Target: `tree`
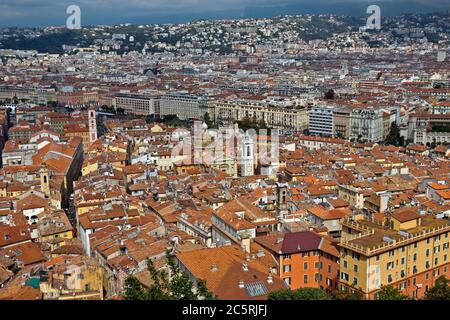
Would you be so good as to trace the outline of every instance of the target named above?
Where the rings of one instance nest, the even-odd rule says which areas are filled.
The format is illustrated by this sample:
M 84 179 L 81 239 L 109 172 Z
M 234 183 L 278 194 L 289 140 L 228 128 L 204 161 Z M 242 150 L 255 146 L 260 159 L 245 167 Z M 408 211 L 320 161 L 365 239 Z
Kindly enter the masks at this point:
M 400 136 L 400 131 L 398 127 L 394 121 L 391 125 L 390 131 L 385 140 L 386 143 L 390 145 L 401 146 L 403 146 L 405 141 L 404 142 L 404 137 Z
M 247 116 L 240 121 L 237 121 L 239 128 L 240 128 L 245 131 L 252 129 L 258 130 L 261 129 L 268 129 L 267 123 L 266 123 L 264 119 L 262 119 L 258 120 L 258 118 L 254 116 L 255 117 L 250 118 Z
M 318 288 L 301 288 L 294 291 L 294 296 L 295 300 L 329 300 L 330 298 L 327 293 L 323 290 Z
M 124 295 L 125 296 L 127 300 L 145 300 L 145 292 L 142 285 L 137 278 L 133 277 L 127 277 L 125 281 L 125 287 L 124 285 L 125 290 Z
M 333 89 L 329 89 L 325 94 L 325 98 L 329 100 L 334 100 L 335 94 Z
M 381 289 L 378 293 L 378 299 L 381 300 L 410 300 L 409 296 L 405 295 L 402 294 L 398 289 L 393 287 L 392 285 L 387 285 L 389 286 L 385 286 L 381 287 Z
M 125 279 L 124 298 L 128 300 L 209 300 L 216 299 L 215 295 L 208 290 L 205 281 L 200 278 L 197 282 L 197 288 L 195 289 L 194 284 L 190 279 L 188 275 L 181 270 L 177 264 L 173 256 L 167 250 L 166 255 L 169 270 L 168 274 L 165 270 L 158 270 L 151 259 L 147 259 L 147 268 L 150 273 L 152 283 L 149 287 L 145 287 L 140 283 L 138 279 L 131 275 Z
M 323 290 L 318 288 L 300 288 L 296 290 L 284 289 L 276 290 L 269 293 L 268 298 L 270 300 L 329 300 L 330 296 Z
M 181 126 L 182 122 L 178 117 L 177 115 L 169 114 L 164 116 L 164 123 L 168 125 L 173 127 L 177 127 Z
M 258 123 L 258 129 L 268 129 L 268 127 L 264 119 L 261 119 Z
M 329 293 L 331 299 L 334 300 L 363 300 L 363 296 L 362 292 L 358 291 L 353 291 L 353 292 L 346 290 L 348 291 L 338 290 L 334 290 Z
M 436 279 L 434 286 L 428 289 L 425 293 L 424 299 L 427 300 L 450 300 L 450 280 L 449 280 L 444 276 L 440 276 L 440 277 Z
M 208 112 L 206 112 L 203 117 L 203 121 L 205 122 L 208 127 L 208 128 L 212 128 L 214 125 L 213 121 L 210 118 L 210 116 Z
M 293 300 L 293 293 L 291 289 L 279 289 L 281 290 L 276 290 L 269 293 L 268 298 L 268 300 Z

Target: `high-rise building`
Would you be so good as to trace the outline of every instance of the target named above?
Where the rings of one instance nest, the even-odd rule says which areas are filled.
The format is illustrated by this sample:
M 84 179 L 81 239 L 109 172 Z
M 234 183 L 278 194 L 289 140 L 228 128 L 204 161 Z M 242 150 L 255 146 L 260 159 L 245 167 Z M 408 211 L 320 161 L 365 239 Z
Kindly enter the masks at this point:
M 331 137 L 333 136 L 333 112 L 334 108 L 331 106 L 315 106 L 310 110 L 309 115 L 309 121 L 308 125 L 309 133 L 312 135 Z

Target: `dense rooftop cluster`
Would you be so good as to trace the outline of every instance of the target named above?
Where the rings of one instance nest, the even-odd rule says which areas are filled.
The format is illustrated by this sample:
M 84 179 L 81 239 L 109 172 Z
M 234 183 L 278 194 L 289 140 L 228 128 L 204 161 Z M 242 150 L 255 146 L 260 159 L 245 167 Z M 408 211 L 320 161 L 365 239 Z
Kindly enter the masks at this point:
M 207 289 L 220 299 L 264 299 L 281 289 L 317 288 L 327 292 L 359 292 L 364 298 L 377 299 L 381 288 L 390 285 L 412 298 L 422 298 L 439 276 L 450 277 L 449 249 L 450 213 L 450 60 L 436 58 L 448 41 L 448 16 L 434 15 L 407 16 L 384 20 L 381 32 L 359 30 L 360 21 L 345 17 L 305 15 L 262 19 L 199 21 L 181 25 L 90 27 L 82 31 L 94 41 L 77 44 L 64 42 L 66 53 L 21 50 L 21 40 L 44 39 L 66 32 L 57 28 L 27 29 L 19 36 L 17 29 L 2 29 L 0 41 L 5 48 L 0 50 L 0 128 L 2 165 L 0 175 L 0 299 L 122 299 L 130 276 L 147 288 L 153 284 L 147 260 L 158 270 L 168 270 L 171 256 L 195 284 L 205 280 Z M 17 47 L 7 47 L 18 38 Z

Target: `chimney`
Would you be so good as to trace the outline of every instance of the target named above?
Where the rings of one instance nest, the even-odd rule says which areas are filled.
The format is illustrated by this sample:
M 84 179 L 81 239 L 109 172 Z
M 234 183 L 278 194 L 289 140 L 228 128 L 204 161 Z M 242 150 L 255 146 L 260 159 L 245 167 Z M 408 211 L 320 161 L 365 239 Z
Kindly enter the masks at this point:
M 240 289 L 244 288 L 244 282 L 245 281 L 241 280 L 239 282 L 239 288 L 242 288 Z
M 212 264 L 211 266 L 211 270 L 212 272 L 216 272 L 217 270 L 217 265 L 216 264 Z
M 243 271 L 247 272 L 248 270 L 248 263 L 244 262 L 242 266 Z
M 246 238 L 241 240 L 241 246 L 244 250 L 245 252 L 250 253 L 250 239 L 248 238 Z
M 272 284 L 273 282 L 273 278 L 271 274 L 269 274 L 267 278 L 267 280 L 268 284 Z

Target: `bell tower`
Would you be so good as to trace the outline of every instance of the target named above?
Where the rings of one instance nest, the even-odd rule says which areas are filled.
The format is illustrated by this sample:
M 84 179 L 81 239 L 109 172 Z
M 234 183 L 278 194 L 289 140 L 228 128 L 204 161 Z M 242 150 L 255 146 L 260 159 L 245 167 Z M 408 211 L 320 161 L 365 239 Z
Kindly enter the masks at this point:
M 96 113 L 95 108 L 89 108 L 88 111 L 89 132 L 89 140 L 90 144 L 91 144 L 97 140 L 97 130 L 96 117 Z
M 241 176 L 250 176 L 254 175 L 254 141 L 252 136 L 247 133 L 246 133 L 243 138 L 243 142 L 240 149 L 241 153 Z
M 46 197 L 50 197 L 50 174 L 48 169 L 45 165 L 41 167 L 39 172 L 40 174 L 41 190 L 45 195 Z
M 288 214 L 288 206 L 287 202 L 288 192 L 288 185 L 284 183 L 277 183 L 277 189 L 276 187 L 277 194 L 276 209 L 278 218 L 281 219 L 286 215 Z

